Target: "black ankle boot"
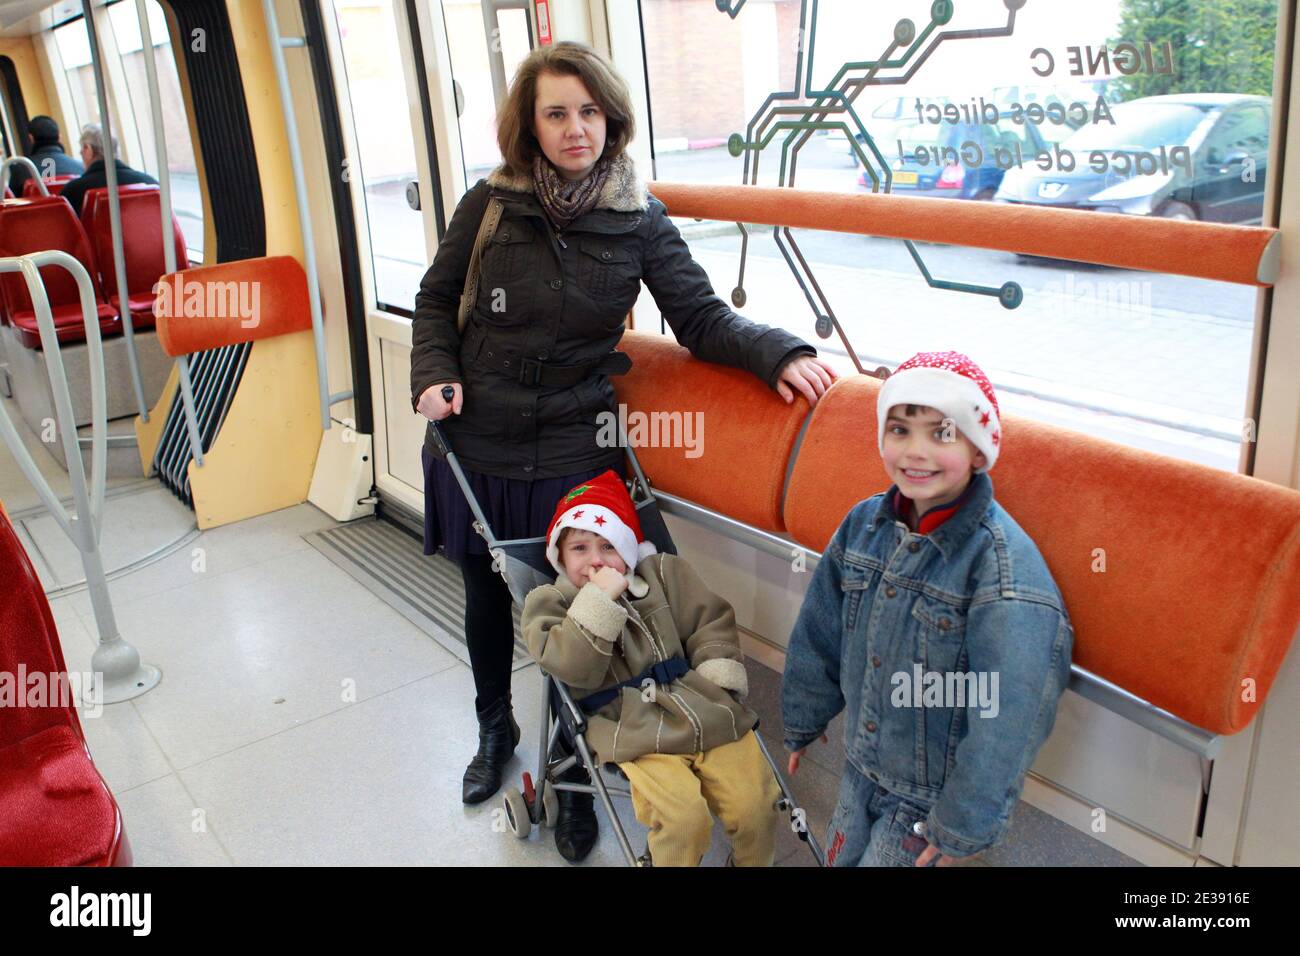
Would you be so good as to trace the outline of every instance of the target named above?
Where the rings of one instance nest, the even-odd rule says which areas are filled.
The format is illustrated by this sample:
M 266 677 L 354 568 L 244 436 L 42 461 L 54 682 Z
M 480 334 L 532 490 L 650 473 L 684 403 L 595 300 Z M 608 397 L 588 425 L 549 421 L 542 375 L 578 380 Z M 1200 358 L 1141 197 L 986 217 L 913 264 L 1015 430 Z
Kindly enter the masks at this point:
M 463 779 L 463 803 L 476 804 L 487 799 L 497 792 L 501 784 L 503 768 L 513 754 L 520 737 L 520 729 L 513 716 L 510 697 L 506 696 L 499 699 L 484 711 L 478 711 L 479 729 L 479 749 L 466 769 Z
M 562 857 L 571 862 L 580 862 L 590 853 L 598 839 L 598 825 L 594 809 L 594 795 L 564 790 L 558 790 L 556 794 L 558 799 L 558 820 L 554 831 L 556 847 Z M 591 783 L 588 774 L 579 766 L 574 766 L 561 777 L 565 783 Z

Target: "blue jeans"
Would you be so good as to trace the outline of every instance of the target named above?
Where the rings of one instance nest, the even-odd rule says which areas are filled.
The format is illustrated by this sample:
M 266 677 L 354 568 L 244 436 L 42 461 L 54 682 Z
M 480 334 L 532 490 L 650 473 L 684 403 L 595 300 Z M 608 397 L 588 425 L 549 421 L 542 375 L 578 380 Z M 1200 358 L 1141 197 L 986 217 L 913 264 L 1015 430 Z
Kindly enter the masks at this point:
M 837 806 L 829 825 L 825 845 L 828 866 L 847 867 L 911 867 L 928 843 L 923 833 L 914 830 L 918 820 L 923 826 L 929 812 L 919 805 L 885 790 L 846 762 Z M 938 856 L 927 865 L 935 866 Z

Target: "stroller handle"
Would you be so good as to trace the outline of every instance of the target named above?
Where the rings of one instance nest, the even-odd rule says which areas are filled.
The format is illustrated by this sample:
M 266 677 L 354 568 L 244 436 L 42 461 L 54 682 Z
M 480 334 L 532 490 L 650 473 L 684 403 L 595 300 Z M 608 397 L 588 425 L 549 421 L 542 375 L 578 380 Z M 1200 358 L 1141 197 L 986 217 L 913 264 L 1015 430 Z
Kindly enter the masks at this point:
M 430 423 L 433 434 L 440 451 L 445 458 L 451 455 L 451 448 L 439 422 L 431 420 Z M 441 390 L 441 396 L 445 402 L 449 404 L 455 399 L 455 388 L 449 384 L 443 386 Z
M 440 422 L 430 420 L 429 426 L 439 451 L 450 468 L 465 497 L 487 543 L 490 552 L 496 547 L 497 541 L 476 497 L 473 492 Z M 636 479 L 645 498 L 637 509 L 654 504 L 655 498 L 634 451 L 619 423 L 619 444 L 625 449 Z M 456 390 L 450 383 L 441 387 L 441 396 L 447 404 L 454 400 Z M 675 548 L 670 548 L 671 553 L 676 553 Z

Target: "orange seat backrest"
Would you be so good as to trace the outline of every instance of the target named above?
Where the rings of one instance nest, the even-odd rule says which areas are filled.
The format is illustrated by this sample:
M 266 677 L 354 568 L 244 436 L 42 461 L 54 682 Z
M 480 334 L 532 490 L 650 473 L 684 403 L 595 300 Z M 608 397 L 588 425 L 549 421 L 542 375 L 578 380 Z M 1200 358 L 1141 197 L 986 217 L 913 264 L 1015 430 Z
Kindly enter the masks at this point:
M 183 270 L 161 277 L 155 290 L 154 310 L 159 343 L 168 355 L 175 356 L 310 329 L 311 315 L 305 272 L 297 260 L 289 256 L 255 258 Z
M 673 494 L 767 531 L 784 531 L 781 503 L 789 457 L 809 407 L 802 397 L 789 405 L 749 372 L 693 359 L 687 350 L 664 335 L 628 330 L 619 348 L 631 356 L 634 366 L 628 374 L 612 377 L 619 402 L 627 407 L 630 436 L 639 460 L 654 488 Z M 681 436 L 685 437 L 686 416 L 701 424 L 691 436 L 698 443 L 700 455 L 689 458 L 684 447 L 643 447 L 636 444 L 633 414 L 682 413 Z M 647 438 L 657 434 L 652 426 Z
M 1151 453 L 1009 414 L 1002 417 L 1006 444 L 992 473 L 996 499 L 1037 544 L 1064 597 L 1076 632 L 1073 659 L 1079 666 L 1206 730 L 1230 735 L 1249 723 L 1272 683 L 1300 622 L 1300 491 Z M 816 407 L 791 475 L 784 516 L 794 539 L 820 552 L 853 504 L 890 486 L 876 447 L 876 398 L 882 383 L 868 376 L 840 380 Z

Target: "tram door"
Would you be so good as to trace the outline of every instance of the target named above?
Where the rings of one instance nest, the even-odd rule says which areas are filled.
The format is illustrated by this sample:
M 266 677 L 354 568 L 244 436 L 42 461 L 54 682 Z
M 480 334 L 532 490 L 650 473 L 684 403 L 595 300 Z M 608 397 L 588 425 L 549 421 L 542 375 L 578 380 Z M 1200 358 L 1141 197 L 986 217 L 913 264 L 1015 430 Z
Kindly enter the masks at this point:
M 528 0 L 337 0 L 333 5 L 343 75 L 338 92 L 341 112 L 354 137 L 352 154 L 360 168 L 351 170 L 363 258 L 369 256 L 373 281 L 367 292 L 369 349 L 373 404 L 376 485 L 384 496 L 421 512 L 423 480 L 420 457 L 425 422 L 411 412 L 409 381 L 412 312 L 418 286 L 462 194 L 500 162 L 495 140 L 495 112 L 506 92 L 508 80 L 533 44 Z

